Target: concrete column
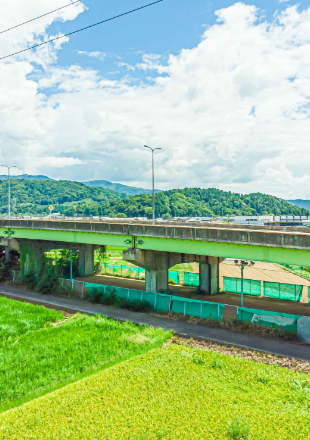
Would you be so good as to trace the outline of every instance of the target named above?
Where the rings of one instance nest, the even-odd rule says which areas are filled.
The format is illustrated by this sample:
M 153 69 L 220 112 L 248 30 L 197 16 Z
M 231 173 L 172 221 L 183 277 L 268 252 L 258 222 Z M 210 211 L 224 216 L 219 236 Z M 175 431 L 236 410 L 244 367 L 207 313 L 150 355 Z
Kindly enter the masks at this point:
M 210 275 L 211 279 L 210 284 L 210 293 L 211 295 L 218 294 L 219 292 L 219 268 L 220 258 L 216 257 L 209 257 L 208 260 L 209 260 L 210 268 Z
M 170 267 L 169 258 L 169 253 L 156 251 L 146 250 L 132 249 L 128 249 L 123 252 L 123 259 L 132 263 L 140 267 L 145 268 L 146 272 L 146 291 L 159 292 L 168 290 L 168 268 Z
M 200 291 L 206 293 L 204 294 L 210 295 L 210 265 L 207 263 L 200 263 L 199 266 L 199 289 Z
M 44 247 L 40 242 L 29 240 L 22 240 L 19 242 L 20 254 L 20 269 L 23 274 L 33 273 L 38 275 L 42 273 L 44 269 L 45 264 L 45 260 Z
M 146 291 L 154 292 L 167 291 L 168 289 L 168 269 L 162 270 L 150 270 L 146 269 Z
M 86 277 L 94 275 L 94 250 L 93 245 L 89 244 L 91 245 L 85 245 L 84 249 L 83 250 L 79 250 L 79 275 L 82 277 Z
M 199 287 L 200 291 L 205 293 L 207 295 L 211 295 L 219 293 L 219 267 L 220 259 L 217 257 L 208 257 L 208 263 L 200 263 L 199 267 L 200 271 L 199 276 Z
M 10 250 L 8 246 L 6 246 L 5 249 L 5 261 L 7 262 L 11 260 L 10 255 Z

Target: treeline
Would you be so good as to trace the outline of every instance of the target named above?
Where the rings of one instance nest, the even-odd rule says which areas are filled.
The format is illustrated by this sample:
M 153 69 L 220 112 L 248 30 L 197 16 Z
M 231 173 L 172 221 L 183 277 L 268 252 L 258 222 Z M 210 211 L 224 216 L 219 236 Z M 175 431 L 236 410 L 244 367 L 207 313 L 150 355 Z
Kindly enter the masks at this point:
M 99 216 L 122 217 L 152 217 L 152 196 L 148 194 L 135 195 L 127 197 L 122 194 L 103 188 L 89 187 L 81 183 L 68 181 L 43 181 L 11 180 L 11 207 L 12 215 L 42 215 L 50 213 L 48 208 L 51 204 L 54 208 L 54 212 L 58 212 L 67 216 Z M 258 193 L 243 195 L 236 193 L 222 191 L 217 189 L 186 188 L 161 192 L 155 195 L 155 210 L 156 217 L 207 217 L 245 215 L 309 215 L 309 211 L 295 206 L 285 201 L 269 195 Z M 7 181 L 0 182 L 1 198 L 0 213 L 5 214 L 7 210 Z
M 25 180 L 11 179 L 11 209 L 12 215 L 42 215 L 50 213 L 48 207 L 52 205 L 54 208 L 54 212 L 64 212 L 64 210 L 81 205 L 94 206 L 107 202 L 112 199 L 120 199 L 126 196 L 103 188 L 91 188 L 81 183 L 68 181 L 49 181 Z M 0 181 L 1 200 L 0 211 L 1 214 L 6 214 L 8 209 L 8 181 Z
M 190 217 L 192 216 L 207 217 L 245 215 L 309 215 L 309 210 L 299 208 L 285 201 L 272 196 L 259 193 L 245 195 L 213 189 L 187 188 L 167 191 L 156 194 L 155 199 L 155 216 L 164 218 L 175 217 Z M 81 205 L 65 211 L 65 215 L 87 215 L 119 217 L 152 217 L 152 196 L 147 194 L 144 194 L 116 200 L 114 199 L 94 205 Z

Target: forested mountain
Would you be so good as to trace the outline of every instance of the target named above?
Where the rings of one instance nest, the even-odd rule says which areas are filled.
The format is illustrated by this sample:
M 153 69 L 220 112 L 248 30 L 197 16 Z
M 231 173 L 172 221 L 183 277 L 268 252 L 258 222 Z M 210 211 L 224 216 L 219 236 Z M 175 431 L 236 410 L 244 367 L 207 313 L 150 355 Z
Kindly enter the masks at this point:
M 148 194 L 135 195 L 127 197 L 123 194 L 103 188 L 91 187 L 81 183 L 68 181 L 26 180 L 12 179 L 11 184 L 11 205 L 12 215 L 37 215 L 49 213 L 48 206 L 53 205 L 54 211 L 68 216 L 81 215 L 88 216 L 135 217 L 152 217 L 152 196 Z M 155 197 L 156 217 L 162 217 L 166 218 L 180 216 L 180 217 L 201 216 L 207 217 L 241 215 L 306 215 L 310 213 L 305 209 L 299 208 L 285 201 L 272 196 L 259 193 L 245 195 L 213 189 L 186 188 L 160 192 Z M 0 184 L 1 197 L 0 214 L 7 214 L 7 196 L 8 182 L 3 180 Z
M 310 200 L 297 199 L 295 200 L 288 200 L 286 201 L 300 208 L 304 208 L 308 210 L 310 210 Z
M 309 215 L 308 211 L 294 206 L 285 201 L 272 196 L 259 193 L 255 193 L 247 195 L 242 195 L 230 192 L 226 192 L 216 189 L 185 188 L 156 193 L 155 200 L 156 217 L 167 217 L 208 216 L 257 215 Z M 127 197 L 120 200 L 110 200 L 95 206 L 79 206 L 75 212 L 79 215 L 83 214 L 83 208 L 95 214 L 92 215 L 134 217 L 139 216 L 152 218 L 152 195 L 143 194 L 141 195 Z M 73 210 L 69 210 L 66 214 L 73 215 Z
M 88 186 L 95 187 L 101 187 L 125 194 L 129 196 L 133 195 L 148 194 L 152 194 L 152 190 L 134 187 L 133 186 L 129 186 L 117 183 L 113 183 L 105 180 L 93 180 L 95 181 L 83 182 L 83 183 Z M 160 192 L 160 190 L 155 190 L 156 193 Z
M 46 176 L 42 175 L 34 175 L 22 174 L 24 175 L 12 176 L 11 178 L 19 180 L 43 180 L 49 181 L 54 180 Z M 0 175 L 0 180 L 5 180 L 9 177 L 6 174 L 4 175 Z
M 54 208 L 54 212 L 60 212 L 77 207 L 82 204 L 85 211 L 85 206 L 98 205 L 106 202 L 111 199 L 119 199 L 126 196 L 115 192 L 101 188 L 91 188 L 81 183 L 68 181 L 26 180 L 11 179 L 11 207 L 12 215 L 31 215 L 49 213 L 48 208 L 51 204 Z M 8 200 L 7 196 L 8 190 L 8 182 L 4 180 L 0 182 L 1 201 L 0 210 L 0 214 L 7 214 L 8 205 Z

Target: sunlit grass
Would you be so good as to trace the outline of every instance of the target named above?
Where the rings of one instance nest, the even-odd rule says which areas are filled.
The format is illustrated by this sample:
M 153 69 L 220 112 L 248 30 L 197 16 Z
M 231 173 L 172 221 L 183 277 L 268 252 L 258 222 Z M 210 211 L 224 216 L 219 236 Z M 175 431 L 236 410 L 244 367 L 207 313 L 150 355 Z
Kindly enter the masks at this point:
M 171 333 L 160 329 L 156 329 L 127 322 L 123 323 L 101 316 L 76 315 L 76 316 L 39 330 L 35 331 L 29 331 L 23 335 L 0 343 L 0 411 L 14 406 L 67 384 L 128 358 L 145 352 L 164 343 Z
M 27 332 L 27 331 L 40 329 L 50 322 L 55 322 L 64 318 L 63 313 L 40 306 L 33 305 L 25 302 L 17 301 L 3 297 L 0 297 L 0 341 L 21 335 Z
M 221 354 L 182 346 L 169 345 L 121 363 L 83 380 L 6 413 L 0 416 L 0 438 L 14 440 L 32 439 L 41 440 L 57 439 L 76 440 L 159 440 L 214 440 L 237 439 L 264 440 L 304 440 L 310 438 L 309 412 L 310 408 L 310 379 L 308 375 Z

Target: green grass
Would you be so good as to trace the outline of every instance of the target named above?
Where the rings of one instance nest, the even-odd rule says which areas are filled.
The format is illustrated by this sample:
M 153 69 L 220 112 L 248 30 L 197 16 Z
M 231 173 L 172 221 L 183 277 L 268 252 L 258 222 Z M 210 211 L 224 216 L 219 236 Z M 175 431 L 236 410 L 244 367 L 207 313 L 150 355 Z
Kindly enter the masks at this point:
M 164 343 L 171 333 L 160 329 L 156 329 L 131 323 L 123 323 L 101 316 L 74 315 L 74 317 L 58 323 L 56 327 L 50 326 L 33 332 L 31 331 L 18 338 L 0 343 L 0 412 L 13 407 L 65 385 L 128 358 L 145 352 Z M 130 341 L 130 337 L 138 337 L 144 343 L 134 343 Z
M 40 329 L 50 322 L 54 322 L 63 319 L 63 313 L 53 310 L 23 302 L 12 300 L 4 297 L 0 297 L 0 341 L 23 335 L 27 331 Z
M 0 415 L 0 439 L 5 440 L 48 440 L 53 439 L 121 440 L 212 440 L 239 439 L 262 440 L 304 440 L 310 438 L 309 412 L 310 408 L 310 379 L 308 375 L 224 355 L 183 346 L 169 345 L 119 364 L 29 403 Z

